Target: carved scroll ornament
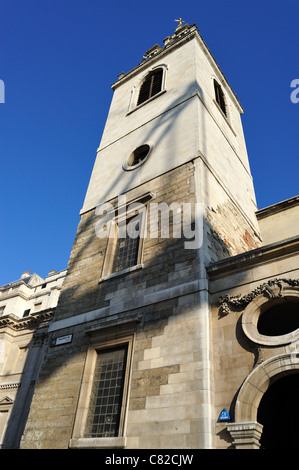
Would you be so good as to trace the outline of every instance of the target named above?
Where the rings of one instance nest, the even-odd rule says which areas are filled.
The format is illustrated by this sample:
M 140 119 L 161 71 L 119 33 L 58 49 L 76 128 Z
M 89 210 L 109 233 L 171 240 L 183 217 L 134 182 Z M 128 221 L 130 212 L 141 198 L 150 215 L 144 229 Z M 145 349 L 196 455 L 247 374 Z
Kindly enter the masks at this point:
M 253 299 L 262 294 L 270 299 L 276 298 L 282 296 L 283 287 L 283 283 L 285 283 L 292 287 L 299 287 L 299 279 L 293 279 L 277 278 L 262 284 L 258 287 L 242 297 L 238 296 L 234 297 L 227 295 L 219 299 L 220 306 L 219 311 L 219 316 L 225 316 L 230 313 L 231 309 L 244 309 Z

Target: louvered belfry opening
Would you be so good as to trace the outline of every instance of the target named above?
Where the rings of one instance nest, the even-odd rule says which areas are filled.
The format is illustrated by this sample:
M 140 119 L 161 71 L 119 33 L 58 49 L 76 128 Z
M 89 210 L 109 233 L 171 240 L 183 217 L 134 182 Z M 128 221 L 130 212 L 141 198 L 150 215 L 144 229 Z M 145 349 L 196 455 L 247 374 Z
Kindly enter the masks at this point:
M 224 95 L 223 91 L 220 85 L 214 79 L 215 97 L 216 101 L 225 115 L 226 117 L 227 115 L 226 106 L 225 102 Z
M 139 105 L 155 95 L 161 91 L 162 84 L 163 70 L 161 69 L 157 69 L 157 70 L 150 72 L 145 79 L 142 84 L 140 88 L 138 100 L 137 105 Z

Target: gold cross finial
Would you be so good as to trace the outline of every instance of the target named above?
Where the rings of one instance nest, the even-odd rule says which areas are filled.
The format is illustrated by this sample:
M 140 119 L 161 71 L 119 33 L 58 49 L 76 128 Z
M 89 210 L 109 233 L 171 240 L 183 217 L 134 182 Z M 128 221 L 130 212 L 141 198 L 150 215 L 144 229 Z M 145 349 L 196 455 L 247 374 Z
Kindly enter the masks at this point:
M 180 27 L 184 22 L 182 19 L 183 18 L 178 18 L 180 19 L 176 19 L 173 21 L 177 21 L 179 24 Z

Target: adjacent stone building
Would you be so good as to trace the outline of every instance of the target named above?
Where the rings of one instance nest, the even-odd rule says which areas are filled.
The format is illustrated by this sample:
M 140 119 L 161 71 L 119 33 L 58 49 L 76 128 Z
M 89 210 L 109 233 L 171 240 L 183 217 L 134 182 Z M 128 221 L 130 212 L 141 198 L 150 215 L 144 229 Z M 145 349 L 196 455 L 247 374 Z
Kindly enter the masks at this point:
M 297 449 L 299 433 L 297 418 L 299 410 L 297 400 L 299 385 L 299 331 L 298 327 L 299 305 L 299 197 L 295 197 L 256 212 L 264 243 L 260 248 L 217 262 L 207 267 L 209 279 L 211 312 L 213 329 L 213 358 L 215 389 L 214 398 L 216 417 L 224 407 L 229 411 L 231 420 L 225 423 L 217 422 L 215 448 L 228 448 L 232 442 L 235 448 Z
M 114 93 L 110 109 L 81 213 L 81 217 L 54 318 L 48 329 L 47 346 L 20 447 L 24 449 L 110 448 L 143 449 L 186 449 L 253 448 L 288 445 L 298 431 L 290 413 L 287 425 L 276 419 L 277 429 L 273 432 L 271 409 L 282 390 L 293 399 L 298 383 L 299 362 L 297 358 L 299 270 L 298 255 L 298 197 L 258 211 L 241 122 L 242 107 L 195 26 L 180 24 L 172 35 L 150 49 L 134 69 L 120 76 L 112 86 Z
M 1 448 L 18 448 L 26 422 L 32 396 L 47 343 L 47 333 L 49 325 L 53 318 L 59 295 L 66 273 L 66 271 L 57 272 L 52 270 L 45 279 L 34 273 L 24 272 L 20 279 L 0 287 L 0 444 Z

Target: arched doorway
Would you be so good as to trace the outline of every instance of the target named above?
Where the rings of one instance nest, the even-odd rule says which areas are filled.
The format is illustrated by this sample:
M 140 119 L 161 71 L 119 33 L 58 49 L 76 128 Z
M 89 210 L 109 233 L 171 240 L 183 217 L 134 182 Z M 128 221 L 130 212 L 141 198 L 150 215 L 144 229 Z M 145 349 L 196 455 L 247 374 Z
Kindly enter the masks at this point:
M 257 421 L 264 426 L 260 441 L 261 449 L 299 449 L 299 402 L 298 397 L 299 393 L 299 373 L 293 373 L 282 377 L 272 383 L 263 396 L 258 407 Z
M 236 449 L 260 449 L 261 437 L 263 433 L 263 424 L 257 420 L 263 419 L 267 428 L 271 427 L 271 421 L 267 420 L 268 414 L 273 421 L 275 417 L 280 424 L 279 435 L 296 433 L 298 442 L 298 431 L 293 423 L 299 422 L 298 405 L 298 390 L 299 362 L 297 356 L 291 353 L 286 353 L 269 359 L 256 366 L 243 383 L 238 394 L 235 407 L 235 421 L 227 424 L 227 428 L 233 439 L 233 444 Z M 271 406 L 270 413 L 264 412 L 264 416 L 262 415 L 263 411 L 261 403 L 268 390 L 281 380 L 281 383 L 270 391 L 268 396 L 270 396 L 267 406 Z M 283 437 L 276 448 L 281 448 L 286 443 L 290 449 L 290 441 Z M 282 417 L 286 417 L 284 423 Z M 260 410 L 260 417 L 257 416 Z M 271 398 L 270 392 L 274 396 Z M 263 443 L 264 448 L 267 446 Z

